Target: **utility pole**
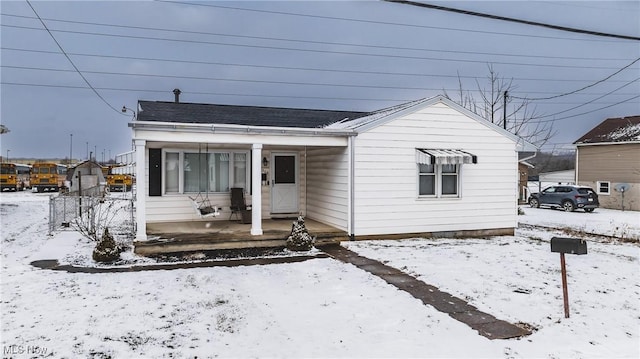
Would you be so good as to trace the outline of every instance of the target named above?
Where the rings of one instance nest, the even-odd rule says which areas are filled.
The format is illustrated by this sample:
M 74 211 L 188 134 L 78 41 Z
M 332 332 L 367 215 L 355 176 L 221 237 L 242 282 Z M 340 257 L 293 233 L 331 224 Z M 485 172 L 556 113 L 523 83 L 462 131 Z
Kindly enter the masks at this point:
M 72 148 L 73 140 L 72 142 L 73 135 L 71 132 L 70 137 L 70 151 L 68 165 L 68 170 L 71 166 L 72 158 Z
M 505 90 L 504 92 L 503 99 L 503 127 L 506 131 L 507 127 L 507 103 L 508 91 Z

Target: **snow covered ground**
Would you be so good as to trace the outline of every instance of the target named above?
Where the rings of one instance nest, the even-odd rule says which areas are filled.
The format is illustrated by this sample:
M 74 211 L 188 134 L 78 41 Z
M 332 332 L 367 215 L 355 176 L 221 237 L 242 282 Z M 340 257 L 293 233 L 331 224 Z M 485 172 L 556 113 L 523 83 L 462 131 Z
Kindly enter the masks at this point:
M 532 335 L 520 339 L 488 340 L 472 329 L 356 267 L 323 257 L 298 263 L 257 266 L 199 268 L 128 273 L 83 274 L 37 269 L 28 264 L 37 259 L 58 259 L 67 263 L 87 263 L 93 245 L 72 230 L 47 237 L 48 194 L 0 193 L 0 215 L 2 250 L 2 281 L 1 296 L 3 357 L 107 358 L 308 357 L 384 357 L 625 358 L 640 358 L 640 245 L 612 238 L 588 237 L 588 256 L 567 255 L 571 318 L 564 318 L 558 253 L 550 253 L 549 240 L 554 235 L 567 236 L 564 232 L 524 226 L 513 236 L 484 239 L 415 239 L 400 241 L 369 241 L 344 243 L 345 247 L 400 269 L 461 298 L 502 320 L 528 323 L 537 329 Z M 522 223 L 600 233 L 609 236 L 630 238 L 640 232 L 639 213 L 601 210 L 591 214 L 524 207 L 525 215 L 518 217 Z M 130 257 L 129 262 L 147 263 L 151 260 Z
M 526 215 L 519 216 L 520 223 L 542 226 L 550 228 L 569 228 L 575 231 L 614 237 L 621 239 L 625 239 L 640 240 L 640 212 L 634 211 L 623 211 L 600 208 L 591 213 L 586 213 L 581 210 L 567 213 L 559 209 L 537 208 L 531 208 L 527 206 L 521 206 Z

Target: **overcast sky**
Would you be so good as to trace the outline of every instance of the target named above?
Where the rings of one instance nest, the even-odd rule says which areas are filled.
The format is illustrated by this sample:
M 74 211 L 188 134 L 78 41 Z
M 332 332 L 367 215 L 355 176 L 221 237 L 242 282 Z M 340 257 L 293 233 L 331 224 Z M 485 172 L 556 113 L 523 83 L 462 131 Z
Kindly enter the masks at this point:
M 73 158 L 86 159 L 88 150 L 97 152 L 98 161 L 131 150 L 130 113 L 121 114 L 122 105 L 134 109 L 138 100 L 173 101 L 173 88 L 181 88 L 183 102 L 368 111 L 447 92 L 454 97 L 460 77 L 465 88 L 474 91 L 477 79 L 484 87 L 489 63 L 501 78 L 513 80 L 512 97 L 543 98 L 569 93 L 607 78 L 640 57 L 640 41 L 580 34 L 393 3 L 372 1 L 250 2 L 96 1 L 45 2 L 31 1 L 34 11 L 26 1 L 1 1 L 1 123 L 12 131 L 1 136 L 1 156 L 17 157 L 66 158 L 72 148 Z M 573 142 L 605 118 L 640 115 L 640 61 L 600 83 L 573 94 L 552 99 L 531 101 L 538 121 L 551 121 L 557 133 L 544 149 L 558 149 Z M 436 2 L 446 6 L 545 23 L 621 35 L 640 36 L 640 2 L 551 1 L 453 2 Z M 36 16 L 36 12 L 50 30 L 51 36 Z

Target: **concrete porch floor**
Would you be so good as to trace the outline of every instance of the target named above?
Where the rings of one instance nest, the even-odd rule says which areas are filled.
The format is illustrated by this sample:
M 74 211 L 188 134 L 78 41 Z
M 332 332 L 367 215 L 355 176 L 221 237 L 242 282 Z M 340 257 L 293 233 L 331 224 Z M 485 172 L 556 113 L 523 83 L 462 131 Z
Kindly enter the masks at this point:
M 153 255 L 169 253 L 229 249 L 284 247 L 286 239 L 291 233 L 293 218 L 286 219 L 263 219 L 262 223 L 263 235 L 255 236 L 250 235 L 251 224 L 244 224 L 239 221 L 226 221 L 222 220 L 154 223 L 147 223 L 147 229 L 148 241 L 134 241 L 134 252 L 141 255 Z M 305 225 L 309 234 L 316 237 L 316 245 L 323 245 L 336 243 L 349 239 L 346 232 L 331 226 L 309 219 L 305 219 Z

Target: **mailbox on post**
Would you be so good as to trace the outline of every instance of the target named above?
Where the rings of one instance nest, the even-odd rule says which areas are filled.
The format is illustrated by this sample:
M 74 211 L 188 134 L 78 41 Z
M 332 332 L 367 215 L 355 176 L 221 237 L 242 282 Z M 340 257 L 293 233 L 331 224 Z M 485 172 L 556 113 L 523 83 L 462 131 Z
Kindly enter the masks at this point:
M 587 254 L 587 246 L 586 241 L 580 239 L 572 238 L 556 237 L 551 238 L 551 252 L 564 253 L 572 254 L 581 255 Z
M 569 318 L 568 291 L 566 274 L 565 253 L 580 255 L 584 255 L 587 254 L 587 246 L 586 241 L 580 239 L 560 237 L 553 237 L 551 240 L 551 252 L 555 252 L 560 253 L 561 267 L 563 291 L 564 304 L 565 318 Z

